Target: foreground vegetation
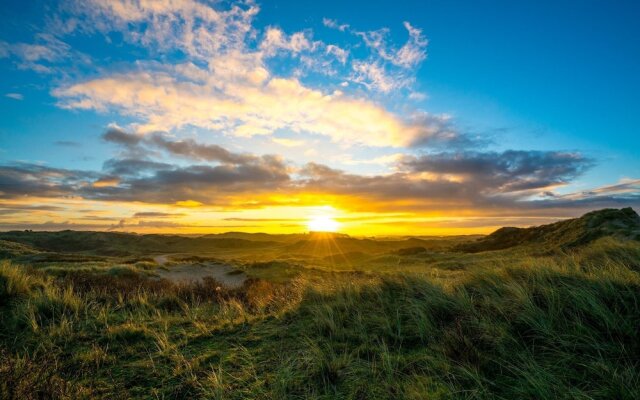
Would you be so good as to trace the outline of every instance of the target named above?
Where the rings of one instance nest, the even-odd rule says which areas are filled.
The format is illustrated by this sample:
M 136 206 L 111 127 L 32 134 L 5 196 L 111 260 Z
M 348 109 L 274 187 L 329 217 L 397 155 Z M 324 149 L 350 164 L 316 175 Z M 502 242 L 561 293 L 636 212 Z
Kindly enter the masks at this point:
M 176 398 L 241 399 L 245 398 L 450 399 L 501 398 L 640 399 L 640 243 L 602 238 L 580 249 L 541 256 L 515 256 L 513 252 L 492 252 L 493 268 L 467 262 L 463 271 L 423 267 L 423 273 L 336 272 L 298 273 L 283 283 L 250 278 L 241 288 L 230 290 L 209 279 L 197 284 L 179 284 L 149 278 L 145 262 L 123 268 L 82 269 L 67 264 L 67 273 L 8 262 L 0 265 L 0 398 Z M 450 255 L 466 260 L 465 254 Z

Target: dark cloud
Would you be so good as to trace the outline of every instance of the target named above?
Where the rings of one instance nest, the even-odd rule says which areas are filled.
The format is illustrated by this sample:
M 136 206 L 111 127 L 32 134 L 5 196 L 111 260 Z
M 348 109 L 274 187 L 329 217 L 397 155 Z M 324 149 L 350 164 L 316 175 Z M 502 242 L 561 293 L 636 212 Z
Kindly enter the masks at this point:
M 81 217 L 75 218 L 79 220 L 99 221 L 115 221 L 118 219 L 113 217 L 108 217 L 93 215 L 87 215 Z
M 0 166 L 0 198 L 13 198 L 21 196 L 35 196 L 48 197 L 71 196 L 83 186 L 86 182 L 99 177 L 100 174 L 92 171 L 81 171 L 53 168 L 37 164 L 19 163 L 4 165 Z
M 212 161 L 216 163 L 184 166 L 155 161 L 151 158 L 130 158 L 131 151 L 104 162 L 102 172 L 57 169 L 35 164 L 15 164 L 0 166 L 0 198 L 13 198 L 27 195 L 42 197 L 81 196 L 88 199 L 110 201 L 133 201 L 151 203 L 172 203 L 188 200 L 197 201 L 207 205 L 229 206 L 231 197 L 242 195 L 247 199 L 246 206 L 267 206 L 272 201 L 258 196 L 265 193 L 278 193 L 285 202 L 288 194 L 293 200 L 297 194 L 308 193 L 355 197 L 360 200 L 346 204 L 363 210 L 370 208 L 400 211 L 438 209 L 531 210 L 564 210 L 568 208 L 613 207 L 640 204 L 640 180 L 623 182 L 610 186 L 568 195 L 555 194 L 554 188 L 572 182 L 594 164 L 592 160 L 578 153 L 551 151 L 535 151 L 473 152 L 469 151 L 447 152 L 402 157 L 392 174 L 369 176 L 350 173 L 317 163 L 309 163 L 295 171 L 280 157 L 269 155 L 260 156 L 234 153 L 216 145 L 201 144 L 192 140 L 172 141 L 165 135 L 153 134 L 144 138 L 115 129 L 105 132 L 105 139 L 131 149 L 145 149 L 149 147 L 201 161 Z M 139 222 L 143 218 L 165 218 L 182 214 L 142 212 L 133 215 Z M 273 204 L 282 204 L 282 200 L 273 200 Z
M 138 212 L 133 215 L 133 218 L 167 218 L 184 216 L 186 214 L 182 213 L 174 213 L 154 212 Z
M 414 179 L 411 173 L 396 173 L 389 175 L 365 176 L 347 173 L 343 171 L 330 168 L 324 165 L 313 163 L 309 163 L 299 171 L 301 178 L 299 184 L 304 190 L 349 195 L 356 195 L 381 200 L 394 200 L 411 199 L 421 201 L 426 205 L 428 201 L 450 199 L 451 204 L 473 197 L 474 193 L 469 193 L 468 186 L 461 183 L 442 180 L 434 180 Z
M 0 209 L 8 210 L 12 210 L 20 212 L 41 211 L 61 211 L 65 209 L 63 207 L 47 205 L 36 205 L 14 204 L 4 204 L 0 205 Z
M 144 136 L 136 135 L 115 127 L 110 127 L 103 135 L 103 140 L 123 146 L 125 150 L 120 157 L 108 160 L 103 164 L 103 172 L 118 179 L 118 185 L 103 185 L 84 188 L 83 193 L 86 197 L 110 200 L 122 200 L 160 202 L 173 202 L 187 200 L 194 200 L 209 204 L 214 203 L 231 193 L 262 190 L 276 188 L 290 180 L 287 164 L 279 157 L 272 155 L 259 156 L 232 152 L 218 145 L 199 143 L 191 139 L 181 140 L 171 140 L 169 136 L 163 133 L 154 133 Z M 157 150 L 191 160 L 212 162 L 213 164 L 181 166 L 154 161 L 152 157 Z
M 199 201 L 208 204 L 218 204 L 230 194 L 268 190 L 284 186 L 290 181 L 289 168 L 280 157 L 272 155 L 259 156 L 233 153 L 217 145 L 203 145 L 191 140 L 173 142 L 158 133 L 144 139 L 112 127 L 104 135 L 104 139 L 124 146 L 128 151 L 115 158 L 104 161 L 102 172 L 77 171 L 51 168 L 34 164 L 17 164 L 0 166 L 0 196 L 7 198 L 28 195 L 44 197 L 71 196 L 79 195 L 85 198 L 99 200 L 118 200 L 166 203 L 188 200 Z M 147 157 L 133 158 L 134 153 L 142 154 L 139 150 L 143 143 L 167 150 L 172 153 L 219 162 L 219 164 L 182 166 L 155 161 Z
M 110 231 L 115 230 L 124 230 L 134 228 L 174 228 L 188 227 L 192 226 L 168 221 L 159 220 L 139 220 L 134 222 L 130 222 L 122 218 L 117 224 L 113 224 L 106 228 Z
M 204 161 L 216 161 L 224 163 L 237 164 L 243 164 L 252 162 L 256 160 L 256 156 L 249 154 L 240 154 L 231 152 L 218 145 L 212 144 L 201 144 L 196 142 L 192 139 L 173 141 L 168 140 L 163 134 L 152 134 L 148 140 L 148 143 L 168 152 L 172 154 L 190 159 Z
M 278 157 L 268 155 L 254 158 L 245 164 L 193 165 L 185 167 L 148 161 L 126 159 L 122 160 L 115 159 L 105 162 L 104 170 L 111 175 L 118 174 L 120 179 L 116 185 L 108 186 L 86 186 L 81 191 L 83 196 L 94 199 L 157 202 L 161 203 L 194 200 L 209 204 L 217 203 L 216 198 L 226 197 L 230 193 L 257 191 L 276 188 L 290 180 L 287 165 Z
M 70 230 L 104 230 L 106 226 L 102 224 L 84 223 L 76 223 L 68 221 L 57 222 L 53 221 L 48 221 L 43 223 L 19 222 L 14 222 L 8 223 L 0 222 L 0 231 L 19 230 L 51 231 Z
M 150 172 L 155 172 L 165 170 L 170 170 L 174 168 L 174 166 L 170 164 L 146 160 L 123 158 L 125 159 L 110 159 L 104 162 L 103 167 L 103 171 L 109 174 L 122 177 L 143 175 Z
M 546 188 L 551 186 L 566 184 L 582 174 L 594 164 L 593 160 L 587 158 L 577 153 L 546 151 L 516 151 L 510 150 L 501 153 L 491 152 L 473 152 L 445 153 L 425 155 L 418 157 L 405 157 L 401 165 L 413 172 L 428 172 L 436 174 L 447 174 L 460 175 L 471 181 L 477 186 L 498 192 L 503 193 Z
M 409 146 L 415 148 L 448 149 L 456 149 L 458 150 L 483 148 L 493 142 L 490 134 L 475 134 L 463 130 L 454 124 L 453 120 L 449 117 L 434 115 L 426 113 L 419 113 L 414 115 L 410 122 L 410 126 L 417 132 Z
M 139 144 L 142 140 L 142 136 L 130 133 L 116 127 L 109 127 L 106 131 L 102 136 L 105 141 L 125 146 L 135 146 Z
M 559 196 L 552 191 L 553 187 L 570 183 L 593 165 L 594 161 L 582 155 L 568 152 L 518 151 L 500 152 L 471 152 L 441 153 L 419 156 L 406 156 L 400 162 L 396 173 L 379 176 L 365 176 L 352 174 L 311 162 L 298 171 L 299 178 L 296 182 L 300 190 L 333 194 L 352 195 L 371 200 L 371 203 L 362 202 L 364 208 L 382 204 L 388 210 L 406 210 L 453 209 L 482 209 L 493 212 L 500 210 L 511 212 L 515 210 L 548 210 L 551 215 L 556 206 L 560 216 L 567 214 L 566 208 L 576 207 L 585 210 L 605 207 L 640 206 L 640 180 L 628 182 L 577 194 Z
M 149 154 L 151 148 L 167 152 L 172 155 L 198 161 L 208 161 L 232 164 L 244 164 L 254 162 L 258 157 L 251 154 L 241 154 L 232 152 L 216 144 L 205 144 L 199 143 L 192 139 L 173 140 L 164 133 L 158 132 L 144 136 L 130 133 L 116 127 L 110 127 L 102 136 L 105 141 L 121 145 L 131 152 L 135 152 L 138 154 Z

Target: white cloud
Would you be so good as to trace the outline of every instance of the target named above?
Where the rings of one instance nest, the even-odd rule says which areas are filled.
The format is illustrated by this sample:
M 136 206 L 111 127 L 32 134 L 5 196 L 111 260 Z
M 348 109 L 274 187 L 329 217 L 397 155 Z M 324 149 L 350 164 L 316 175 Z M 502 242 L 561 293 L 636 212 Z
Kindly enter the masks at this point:
M 368 88 L 385 93 L 386 93 L 409 86 L 414 80 L 402 74 L 390 75 L 380 62 L 371 62 L 355 60 L 352 64 L 353 72 L 351 79 L 355 82 L 362 84 Z
M 349 24 L 339 24 L 336 20 L 327 18 L 323 18 L 323 25 L 329 28 L 336 29 L 343 32 L 349 28 Z
M 377 157 L 371 159 L 357 160 L 351 159 L 343 160 L 344 164 L 351 165 L 389 165 L 396 164 L 407 155 L 403 153 L 392 153 L 394 154 L 385 155 Z
M 260 49 L 264 52 L 266 56 L 270 56 L 274 55 L 279 51 L 284 50 L 294 54 L 304 51 L 309 51 L 314 49 L 314 44 L 309 40 L 304 32 L 297 32 L 289 36 L 287 36 L 280 28 L 268 27 L 264 35 L 264 38 L 260 44 Z
M 409 34 L 409 38 L 406 43 L 398 49 L 389 43 L 388 37 L 390 32 L 388 28 L 362 32 L 356 31 L 352 33 L 361 38 L 364 43 L 373 52 L 367 60 L 355 59 L 351 62 L 352 74 L 350 78 L 354 82 L 359 83 L 372 90 L 386 93 L 409 87 L 415 82 L 415 69 L 426 57 L 426 49 L 428 42 L 420 29 L 414 27 L 408 22 L 403 23 Z
M 250 136 L 271 133 L 278 129 L 288 129 L 297 133 L 313 133 L 326 136 L 337 142 L 366 144 L 373 146 L 405 146 L 413 141 L 418 130 L 405 124 L 401 119 L 371 101 L 326 93 L 306 87 L 296 79 L 272 78 L 261 82 L 251 81 L 248 76 L 220 85 L 216 76 L 212 75 L 206 83 L 185 82 L 185 77 L 174 76 L 166 72 L 148 73 L 126 74 L 97 79 L 54 90 L 53 94 L 61 100 L 60 105 L 66 108 L 105 110 L 113 108 L 124 114 L 140 118 L 143 122 L 138 126 L 139 132 L 163 131 L 191 125 L 239 136 Z
M 349 51 L 342 48 L 338 46 L 330 44 L 326 46 L 326 54 L 331 55 L 333 55 L 341 64 L 345 64 L 348 56 L 349 55 Z
M 414 27 L 408 22 L 404 22 L 404 26 L 408 30 L 410 37 L 408 41 L 395 53 L 395 57 L 391 61 L 395 64 L 406 68 L 410 68 L 415 66 L 421 62 L 426 58 L 426 47 L 428 44 L 428 40 L 422 36 L 422 31 L 419 29 Z
M 415 67 L 426 58 L 426 48 L 428 44 L 428 40 L 423 36 L 421 30 L 412 26 L 410 23 L 405 21 L 404 25 L 409 34 L 409 38 L 405 44 L 399 49 L 390 46 L 387 39 L 390 32 L 388 28 L 383 28 L 375 31 L 355 32 L 357 36 L 361 37 L 365 44 L 377 53 L 378 57 L 396 66 L 409 69 Z
M 259 36 L 251 24 L 259 8 L 252 3 L 230 6 L 227 10 L 213 8 L 192 0 L 176 2 L 92 0 L 75 4 L 74 12 L 85 17 L 84 24 L 76 28 L 104 32 L 118 31 L 123 33 L 125 40 L 161 52 L 184 51 L 191 57 L 189 61 L 177 64 L 138 61 L 134 70 L 61 86 L 52 91 L 62 107 L 73 109 L 114 110 L 137 119 L 136 126 L 138 133 L 173 130 L 190 125 L 241 137 L 270 134 L 279 129 L 287 129 L 297 134 L 320 134 L 340 143 L 376 146 L 405 146 L 415 141 L 423 132 L 369 99 L 355 98 L 341 92 L 325 91 L 308 87 L 296 78 L 274 76 L 267 66 L 266 59 L 280 52 L 295 56 L 303 52 L 309 53 L 301 62 L 326 74 L 332 74 L 331 61 L 321 57 L 330 56 L 342 64 L 346 63 L 349 50 L 312 40 L 309 30 L 288 35 L 279 28 L 270 27 Z M 408 86 L 412 80 L 400 73 L 390 77 L 380 64 L 355 61 L 353 65 L 353 79 L 372 89 L 387 92 Z
M 259 8 L 251 1 L 240 4 L 235 4 L 224 10 L 219 10 L 194 0 L 168 1 L 142 0 L 137 1 L 123 0 L 89 0 L 74 2 L 70 10 L 84 21 L 78 29 L 106 32 L 118 31 L 123 33 L 126 40 L 142 45 L 160 52 L 180 50 L 201 61 L 208 61 L 213 57 L 234 49 L 236 50 L 245 48 L 245 38 L 254 34 L 252 24 L 253 17 L 259 12 Z
M 424 93 L 412 91 L 412 92 L 409 93 L 409 99 L 419 101 L 425 100 L 428 96 Z
M 50 73 L 56 71 L 63 62 L 83 63 L 87 65 L 90 61 L 89 57 L 82 53 L 74 50 L 68 44 L 51 34 L 40 33 L 36 35 L 33 43 L 9 43 L 0 41 L 0 58 L 13 57 L 19 69 L 31 70 L 40 73 Z
M 272 138 L 273 142 L 283 146 L 286 147 L 298 147 L 304 145 L 306 142 L 302 140 L 297 140 L 285 138 Z
M 396 71 L 389 71 L 386 61 L 395 58 L 406 67 L 420 61 L 419 50 L 427 46 L 419 30 L 406 23 L 410 40 L 398 50 L 387 44 L 387 29 L 360 34 L 370 48 L 376 49 L 374 56 L 364 60 L 355 59 L 348 65 L 349 50 L 334 44 L 327 45 L 320 41 L 314 41 L 310 29 L 289 34 L 276 27 L 268 27 L 261 35 L 253 26 L 253 20 L 259 9 L 252 1 L 215 8 L 193 0 L 171 1 L 90 0 L 76 3 L 71 7 L 76 24 L 57 23 L 77 32 L 121 32 L 124 40 L 151 51 L 150 60 L 139 60 L 117 73 L 102 72 L 101 76 L 87 80 L 67 83 L 52 90 L 61 107 L 72 109 L 90 109 L 98 111 L 115 111 L 135 119 L 133 126 L 138 133 L 176 130 L 189 125 L 239 137 L 272 134 L 281 128 L 298 135 L 318 134 L 345 145 L 361 144 L 379 147 L 389 146 L 394 147 L 406 146 L 424 139 L 426 129 L 410 121 L 404 120 L 374 101 L 335 90 L 335 85 L 328 85 L 326 90 L 311 87 L 302 82 L 306 70 L 334 77 L 341 86 L 348 87 L 345 78 L 372 90 L 385 93 L 409 87 L 415 79 L 407 67 Z M 280 53 L 292 57 L 293 73 L 289 75 L 271 70 L 270 58 Z M 176 64 L 153 56 L 156 52 L 171 54 L 185 52 L 186 60 Z M 324 20 L 325 25 L 346 31 L 347 26 Z M 338 68 L 346 74 L 340 76 Z
M 18 93 L 9 93 L 5 94 L 5 97 L 10 98 L 16 100 L 23 100 L 24 98 L 24 96 L 22 94 Z

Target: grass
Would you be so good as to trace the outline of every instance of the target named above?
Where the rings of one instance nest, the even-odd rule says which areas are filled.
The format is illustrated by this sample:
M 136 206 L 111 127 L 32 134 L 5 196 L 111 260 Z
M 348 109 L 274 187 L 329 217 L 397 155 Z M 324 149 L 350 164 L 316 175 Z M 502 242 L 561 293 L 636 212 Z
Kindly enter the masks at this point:
M 300 399 L 513 399 L 640 399 L 640 267 L 640 244 L 602 239 L 581 250 L 534 257 L 514 251 L 465 254 L 413 251 L 391 256 L 407 269 L 370 266 L 365 272 L 351 266 L 343 272 L 331 272 L 329 266 L 316 269 L 273 263 L 247 265 L 266 279 L 249 279 L 242 288 L 230 290 L 211 280 L 195 284 L 174 284 L 167 281 L 148 279 L 146 263 L 108 268 L 79 268 L 74 264 L 36 269 L 8 262 L 0 263 L 0 398 L 28 398 L 269 399 L 285 398 Z M 280 265 L 287 268 L 286 275 L 268 275 Z

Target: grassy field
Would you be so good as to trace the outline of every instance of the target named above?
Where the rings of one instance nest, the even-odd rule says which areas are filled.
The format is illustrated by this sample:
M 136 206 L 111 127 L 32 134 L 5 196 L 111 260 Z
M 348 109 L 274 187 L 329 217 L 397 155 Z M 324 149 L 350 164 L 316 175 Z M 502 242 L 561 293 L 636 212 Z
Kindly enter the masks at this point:
M 208 278 L 196 283 L 176 283 L 154 278 L 158 264 L 143 255 L 117 257 L 83 253 L 74 260 L 48 250 L 49 259 L 25 243 L 6 245 L 13 254 L 0 264 L 0 398 L 28 398 L 269 399 L 636 399 L 640 398 L 640 242 L 604 235 L 576 248 L 546 248 L 542 254 L 537 246 L 515 246 L 507 249 L 469 253 L 455 250 L 459 240 L 430 251 L 403 246 L 371 254 L 345 252 L 345 259 L 326 259 L 324 253 L 306 258 L 290 256 L 259 262 L 239 250 L 233 265 L 249 277 L 242 287 L 231 290 Z

